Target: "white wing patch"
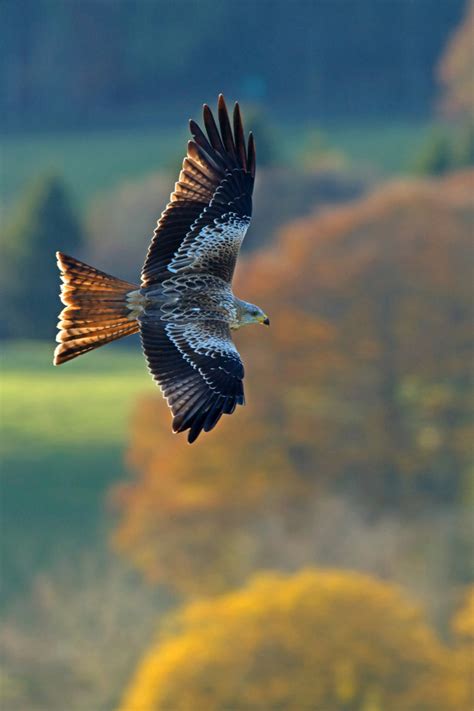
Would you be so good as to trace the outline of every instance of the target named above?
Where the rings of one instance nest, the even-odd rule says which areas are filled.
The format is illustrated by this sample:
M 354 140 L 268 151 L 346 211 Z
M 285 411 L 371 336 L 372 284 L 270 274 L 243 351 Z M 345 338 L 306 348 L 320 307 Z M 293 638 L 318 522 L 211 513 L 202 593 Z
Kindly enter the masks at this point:
M 204 271 L 209 270 L 222 269 L 224 279 L 230 273 L 231 278 L 239 250 L 250 223 L 250 217 L 240 216 L 233 212 L 229 212 L 214 220 L 210 225 L 204 225 L 196 235 L 193 234 L 193 226 L 185 238 L 168 266 L 168 270 L 174 273 L 184 269 L 193 268 Z
M 161 306 L 161 320 L 185 323 L 190 321 L 194 322 L 199 321 L 204 322 L 218 320 L 232 325 L 237 320 L 237 312 L 230 284 L 225 282 L 220 278 L 207 273 L 183 272 L 170 277 L 162 283 L 163 295 L 166 300 Z
M 201 321 L 184 325 L 173 323 L 166 324 L 165 328 L 167 335 L 186 360 L 194 367 L 196 366 L 188 354 L 190 349 L 200 355 L 205 355 L 214 358 L 218 356 L 224 356 L 228 358 L 234 358 L 240 361 L 240 356 L 230 336 L 229 327 L 225 322 L 215 321 Z

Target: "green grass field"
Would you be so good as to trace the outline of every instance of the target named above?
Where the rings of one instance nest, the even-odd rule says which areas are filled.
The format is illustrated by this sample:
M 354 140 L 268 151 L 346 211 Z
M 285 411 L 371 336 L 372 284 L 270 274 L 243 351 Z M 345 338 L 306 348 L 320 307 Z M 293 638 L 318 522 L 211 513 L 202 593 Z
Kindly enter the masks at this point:
M 33 573 L 78 544 L 93 545 L 98 536 L 103 536 L 104 523 L 109 517 L 106 504 L 106 493 L 110 485 L 126 477 L 123 456 L 128 440 L 128 427 L 136 398 L 141 393 L 155 393 L 154 387 L 149 377 L 139 348 L 110 347 L 59 368 L 51 365 L 52 346 L 33 342 L 19 342 L 4 346 L 2 361 L 1 420 L 2 504 L 2 562 L 4 570 L 4 595 L 8 596 L 15 589 L 24 587 Z
M 2 156 L 4 167 L 1 192 L 1 198 L 7 205 L 13 203 L 29 180 L 47 171 L 54 171 L 65 178 L 81 206 L 86 205 L 90 198 L 98 192 L 112 187 L 123 180 L 131 180 L 165 168 L 176 171 L 184 152 L 188 136 L 185 125 L 181 132 L 133 128 L 116 130 L 101 130 L 55 134 L 42 134 L 9 136 L 2 138 Z M 416 155 L 432 124 L 424 121 L 332 123 L 328 125 L 291 125 L 275 127 L 274 133 L 281 160 L 286 163 L 292 163 L 307 144 L 309 137 L 316 129 L 322 133 L 324 147 L 344 156 L 349 165 L 363 169 L 370 168 L 387 175 L 410 171 Z
M 157 392 L 147 374 L 139 348 L 106 348 L 56 370 L 51 364 L 52 345 L 27 342 L 8 345 L 4 350 L 2 363 L 1 422 L 2 430 L 0 453 L 2 468 L 2 561 L 6 575 L 5 592 L 24 586 L 35 570 L 78 544 L 93 544 L 111 517 L 106 513 L 106 493 L 110 486 L 126 476 L 123 457 L 128 441 L 128 426 L 137 394 Z M 29 180 L 46 171 L 55 170 L 67 180 L 82 212 L 91 197 L 125 180 L 131 180 L 160 169 L 172 167 L 175 172 L 187 140 L 185 125 L 178 133 L 137 129 L 7 137 L 2 138 L 3 175 L 0 198 L 7 206 L 15 201 Z M 344 155 L 348 164 L 389 174 L 409 169 L 429 126 L 422 122 L 388 122 L 375 124 L 332 124 L 321 128 L 324 147 Z M 281 162 L 295 161 L 316 126 L 275 127 Z
M 64 178 L 72 189 L 81 207 L 97 192 L 111 187 L 122 180 L 137 178 L 160 169 L 174 163 L 186 144 L 186 134 L 147 130 L 132 130 L 101 130 L 65 133 L 21 135 L 2 138 L 2 153 L 4 166 L 2 186 L 2 200 L 8 204 L 15 200 L 28 181 L 45 172 L 54 172 Z
M 328 143 L 346 156 L 352 168 L 362 167 L 370 167 L 387 176 L 412 172 L 415 158 L 426 139 L 434 128 L 435 123 L 424 121 L 400 121 L 368 122 L 336 123 L 329 128 L 327 133 Z

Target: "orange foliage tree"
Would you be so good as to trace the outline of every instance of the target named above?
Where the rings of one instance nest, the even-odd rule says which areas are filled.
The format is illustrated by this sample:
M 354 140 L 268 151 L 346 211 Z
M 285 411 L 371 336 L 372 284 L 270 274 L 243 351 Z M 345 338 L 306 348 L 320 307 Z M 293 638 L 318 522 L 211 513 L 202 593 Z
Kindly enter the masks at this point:
M 135 412 L 128 462 L 136 478 L 115 491 L 115 501 L 121 514 L 114 541 L 151 580 L 171 583 L 186 591 L 219 590 L 239 582 L 261 565 L 260 553 L 267 513 L 275 514 L 291 528 L 304 525 L 304 512 L 307 502 L 330 491 L 351 494 L 373 511 L 396 506 L 411 514 L 431 502 L 456 502 L 465 495 L 470 445 L 468 424 L 469 342 L 472 305 L 470 281 L 474 208 L 472 201 L 473 174 L 467 172 L 436 182 L 393 184 L 349 206 L 292 223 L 283 230 L 273 249 L 254 256 L 241 266 L 236 290 L 262 306 L 272 318 L 270 330 L 247 329 L 235 337 L 247 366 L 247 407 L 221 422 L 216 430 L 189 448 L 180 437 L 169 434 L 169 414 L 159 395 L 140 399 Z
M 464 115 L 474 119 L 474 0 L 468 0 L 466 4 L 466 12 L 462 22 L 451 38 L 439 66 L 439 75 L 444 88 L 442 107 L 445 112 L 450 115 Z
M 454 634 L 461 645 L 466 645 L 472 655 L 470 664 L 474 664 L 474 584 L 468 587 L 463 603 L 453 618 L 452 626 Z
M 462 603 L 452 619 L 452 630 L 454 634 L 454 638 L 458 646 L 455 657 L 453 661 L 457 666 L 460 673 L 464 675 L 469 681 L 469 686 L 471 705 L 474 701 L 474 584 L 471 584 L 467 590 Z
M 464 711 L 470 708 L 468 674 L 452 661 L 456 652 L 443 646 L 429 627 L 420 611 L 393 586 L 356 573 L 308 569 L 290 577 L 272 574 L 259 575 L 244 588 L 213 600 L 197 602 L 182 609 L 163 631 L 156 643 L 143 657 L 120 706 L 120 711 L 177 711 L 191 709 L 252 711 L 319 709 L 326 711 Z

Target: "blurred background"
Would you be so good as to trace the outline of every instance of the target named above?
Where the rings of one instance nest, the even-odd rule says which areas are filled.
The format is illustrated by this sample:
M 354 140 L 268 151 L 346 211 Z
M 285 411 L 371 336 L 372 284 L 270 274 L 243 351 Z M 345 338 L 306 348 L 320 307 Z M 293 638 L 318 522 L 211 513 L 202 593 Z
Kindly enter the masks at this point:
M 474 643 L 472 419 L 472 246 L 474 207 L 474 3 L 463 0 L 133 0 L 1 0 L 1 224 L 2 377 L 1 396 L 1 707 L 3 711 L 174 711 L 182 710 L 469 711 L 473 698 L 469 681 Z M 57 248 L 122 278 L 136 282 L 155 223 L 168 198 L 185 152 L 188 117 L 199 119 L 203 101 L 215 105 L 218 92 L 242 105 L 246 128 L 255 132 L 258 160 L 253 219 L 236 276 L 235 292 L 262 306 L 271 318 L 271 329 L 239 332 L 235 340 L 246 364 L 247 405 L 191 447 L 170 432 L 169 411 L 147 373 L 137 338 L 105 348 L 55 370 L 52 366 L 59 282 L 53 253 Z

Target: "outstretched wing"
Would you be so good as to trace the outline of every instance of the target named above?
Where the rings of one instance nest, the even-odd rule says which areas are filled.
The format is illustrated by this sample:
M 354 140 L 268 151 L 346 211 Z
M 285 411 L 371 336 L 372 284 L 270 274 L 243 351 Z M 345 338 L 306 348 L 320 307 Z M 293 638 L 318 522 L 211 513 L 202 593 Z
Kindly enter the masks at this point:
M 239 106 L 235 104 L 232 129 L 223 96 L 219 95 L 218 103 L 219 129 L 207 104 L 202 111 L 207 137 L 194 121 L 189 122 L 194 141 L 189 141 L 187 155 L 168 205 L 158 222 L 142 271 L 142 287 L 158 283 L 175 273 L 189 270 L 213 274 L 229 282 L 232 278 L 238 253 L 250 221 L 252 209 L 252 196 L 255 173 L 255 149 L 252 134 L 245 140 Z
M 232 414 L 237 404 L 244 404 L 243 384 L 244 370 L 239 354 L 231 338 L 229 326 L 224 322 L 215 320 L 199 321 L 183 324 L 145 319 L 141 323 L 141 339 L 150 372 L 159 385 L 173 413 L 173 432 L 189 431 L 188 440 L 191 444 L 202 431 L 209 431 L 216 425 L 222 414 Z

